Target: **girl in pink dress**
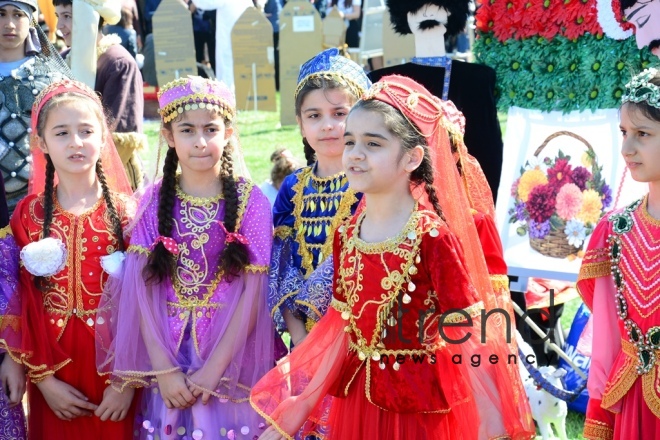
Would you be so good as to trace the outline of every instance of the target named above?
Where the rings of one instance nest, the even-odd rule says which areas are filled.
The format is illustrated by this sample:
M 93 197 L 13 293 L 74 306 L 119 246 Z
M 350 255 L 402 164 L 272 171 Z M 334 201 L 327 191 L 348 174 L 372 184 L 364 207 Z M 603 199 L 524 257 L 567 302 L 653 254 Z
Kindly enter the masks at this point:
M 634 77 L 627 87 L 620 113 L 620 125 L 623 136 L 622 155 L 634 180 L 649 183 L 649 193 L 641 199 L 602 218 L 594 230 L 580 272 L 577 287 L 585 302 L 593 312 L 593 346 L 588 388 L 590 397 L 583 437 L 590 439 L 631 439 L 654 438 L 660 429 L 660 390 L 658 386 L 658 358 L 660 346 L 660 302 L 658 280 L 660 273 L 660 161 L 660 71 L 649 69 Z

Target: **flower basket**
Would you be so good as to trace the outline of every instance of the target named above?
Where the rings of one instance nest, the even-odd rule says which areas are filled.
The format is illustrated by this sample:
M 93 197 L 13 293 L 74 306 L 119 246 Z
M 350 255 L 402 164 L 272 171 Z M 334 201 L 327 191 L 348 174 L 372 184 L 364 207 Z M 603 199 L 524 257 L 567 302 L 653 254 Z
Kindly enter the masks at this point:
M 517 233 L 522 236 L 529 234 L 530 247 L 545 256 L 562 259 L 572 256 L 580 256 L 586 237 L 590 235 L 605 209 L 611 202 L 611 190 L 602 177 L 602 167 L 598 165 L 595 152 L 587 140 L 576 134 L 568 131 L 558 131 L 547 137 L 534 153 L 533 157 L 520 171 L 520 177 L 514 184 L 512 191 L 515 201 L 514 209 L 509 210 L 510 222 L 518 224 Z M 560 150 L 555 158 L 540 158 L 540 154 L 551 141 L 563 137 L 570 137 L 578 140 L 586 147 L 581 166 L 574 167 L 569 162 L 572 158 Z

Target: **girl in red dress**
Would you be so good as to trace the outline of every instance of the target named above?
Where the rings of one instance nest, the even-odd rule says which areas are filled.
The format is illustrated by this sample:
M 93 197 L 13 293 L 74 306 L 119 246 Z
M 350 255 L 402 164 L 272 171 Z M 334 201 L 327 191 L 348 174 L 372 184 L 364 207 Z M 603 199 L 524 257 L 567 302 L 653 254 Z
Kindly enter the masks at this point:
M 355 106 L 347 119 L 343 162 L 351 187 L 365 195 L 365 208 L 338 228 L 334 240 L 334 286 L 331 307 L 301 345 L 272 370 L 252 389 L 251 404 L 271 423 L 260 439 L 289 439 L 308 418 L 327 428 L 329 439 L 363 438 L 394 439 L 484 439 L 505 438 L 524 439 L 533 437 L 534 429 L 520 377 L 510 372 L 506 364 L 517 357 L 506 344 L 503 326 L 495 327 L 498 320 L 483 318 L 483 313 L 497 306 L 470 205 L 451 150 L 445 104 L 409 78 L 393 76 L 381 79 Z M 478 336 L 484 326 L 485 342 Z M 328 400 L 331 404 L 328 413 L 323 411 Z
M 22 342 L 20 350 L 11 357 L 22 362 L 28 370 L 29 436 L 36 439 L 132 439 L 133 410 L 133 391 L 129 389 L 121 393 L 106 384 L 106 378 L 96 372 L 95 329 L 98 303 L 114 260 L 119 262 L 126 246 L 122 231 L 129 219 L 129 185 L 113 144 L 98 96 L 84 84 L 70 81 L 50 85 L 36 99 L 32 113 L 33 155 L 33 175 L 28 196 L 17 205 L 10 223 L 17 245 L 21 249 L 20 292 L 22 303 Z
M 635 77 L 627 84 L 620 113 L 620 126 L 623 136 L 622 155 L 634 180 L 649 183 L 648 195 L 624 208 L 617 210 L 601 218 L 592 235 L 580 270 L 577 287 L 586 304 L 593 311 L 593 325 L 592 358 L 588 381 L 589 399 L 583 436 L 588 439 L 630 439 L 657 438 L 660 427 L 660 390 L 659 386 L 660 325 L 658 277 L 660 273 L 660 122 L 660 70 L 648 69 Z

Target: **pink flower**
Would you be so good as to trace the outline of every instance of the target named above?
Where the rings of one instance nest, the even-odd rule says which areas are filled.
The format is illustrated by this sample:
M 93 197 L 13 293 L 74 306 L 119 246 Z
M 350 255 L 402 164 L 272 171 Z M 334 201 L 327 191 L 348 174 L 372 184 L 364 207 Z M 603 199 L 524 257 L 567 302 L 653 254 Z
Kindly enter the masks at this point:
M 539 223 L 549 220 L 555 210 L 555 193 L 552 187 L 548 184 L 539 185 L 534 188 L 529 195 L 529 199 L 526 207 L 531 219 Z
M 582 193 L 579 187 L 575 183 L 570 183 L 562 186 L 556 197 L 556 208 L 558 216 L 562 219 L 567 221 L 575 217 L 579 213 L 583 199 Z

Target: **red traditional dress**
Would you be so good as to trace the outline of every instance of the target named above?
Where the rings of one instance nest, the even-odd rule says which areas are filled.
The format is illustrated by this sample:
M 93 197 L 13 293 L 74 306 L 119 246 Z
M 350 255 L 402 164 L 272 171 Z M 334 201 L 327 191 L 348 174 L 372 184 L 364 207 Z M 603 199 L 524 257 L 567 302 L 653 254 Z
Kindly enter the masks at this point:
M 380 243 L 366 243 L 358 237 L 363 215 L 356 215 L 337 230 L 333 244 L 335 278 L 332 306 L 300 346 L 277 368 L 268 373 L 253 389 L 251 400 L 254 407 L 282 433 L 290 438 L 291 427 L 286 420 L 300 408 L 313 408 L 310 419 L 329 428 L 329 439 L 433 439 L 530 438 L 533 432 L 525 395 L 519 380 L 512 381 L 502 359 L 499 365 L 491 365 L 487 360 L 494 347 L 479 343 L 478 329 L 472 327 L 484 306 L 466 271 L 461 246 L 455 236 L 435 213 L 420 208 L 414 211 L 409 221 L 397 237 Z M 322 401 L 332 399 L 331 412 L 324 415 Z M 470 366 L 470 359 L 478 354 L 482 361 L 479 367 Z M 462 327 L 449 325 L 462 322 Z
M 653 438 L 660 429 L 660 379 L 658 363 L 660 352 L 660 288 L 660 221 L 654 219 L 647 213 L 647 199 L 645 198 L 600 220 L 594 231 L 581 267 L 577 287 L 586 304 L 593 311 L 593 345 L 588 387 L 590 397 L 584 431 L 585 439 L 634 439 Z
M 71 421 L 60 420 L 50 408 L 35 384 L 51 374 L 82 392 L 93 404 L 101 404 L 107 379 L 97 373 L 95 350 L 95 326 L 98 303 L 108 276 L 101 268 L 100 258 L 114 252 L 119 246 L 112 229 L 112 225 L 103 197 L 85 213 L 76 216 L 64 210 L 55 198 L 50 236 L 61 240 L 67 248 L 66 266 L 54 276 L 45 279 L 49 286 L 43 293 L 35 286 L 34 277 L 22 266 L 20 270 L 20 286 L 22 298 L 23 348 L 30 355 L 24 360 L 31 381 L 28 385 L 28 429 L 30 438 L 39 439 L 132 439 L 134 410 L 121 422 L 103 422 L 96 416 L 75 418 Z M 41 238 L 44 218 L 43 198 L 42 194 L 26 196 L 17 206 L 11 220 L 11 226 L 17 245 L 21 248 Z M 115 205 L 124 227 L 128 222 L 128 198 L 114 194 Z

